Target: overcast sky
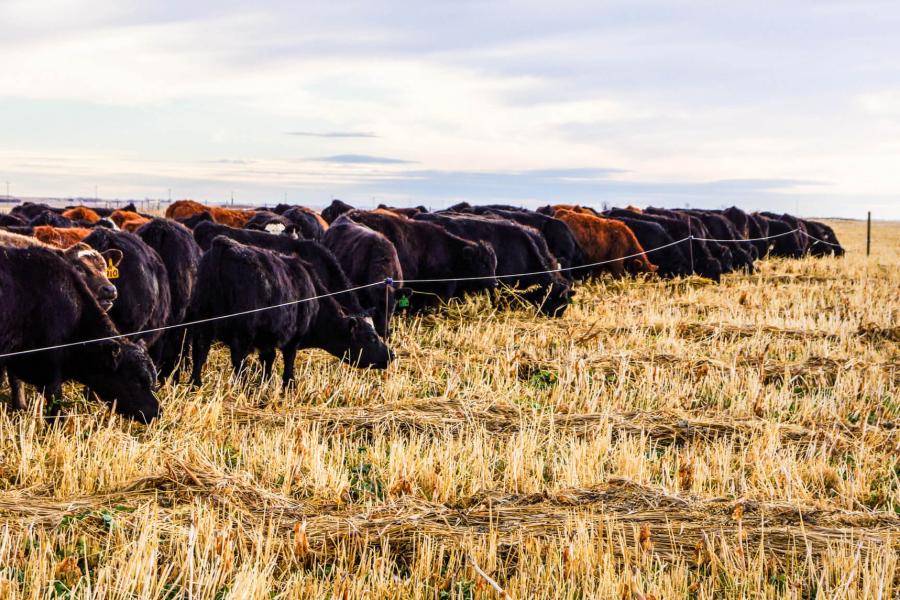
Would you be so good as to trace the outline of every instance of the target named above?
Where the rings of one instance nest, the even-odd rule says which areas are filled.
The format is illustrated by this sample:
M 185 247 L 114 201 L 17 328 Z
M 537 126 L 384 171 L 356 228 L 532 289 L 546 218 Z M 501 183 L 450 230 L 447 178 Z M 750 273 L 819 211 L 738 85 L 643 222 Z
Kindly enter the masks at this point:
M 900 5 L 896 2 L 486 2 L 393 2 L 178 0 L 0 0 L 0 182 L 9 180 L 13 196 L 94 196 L 95 184 L 104 198 L 189 197 L 205 201 L 279 202 L 324 205 L 334 196 L 363 207 L 376 202 L 437 207 L 461 200 L 531 205 L 558 202 L 717 207 L 730 204 L 815 215 L 900 217 Z

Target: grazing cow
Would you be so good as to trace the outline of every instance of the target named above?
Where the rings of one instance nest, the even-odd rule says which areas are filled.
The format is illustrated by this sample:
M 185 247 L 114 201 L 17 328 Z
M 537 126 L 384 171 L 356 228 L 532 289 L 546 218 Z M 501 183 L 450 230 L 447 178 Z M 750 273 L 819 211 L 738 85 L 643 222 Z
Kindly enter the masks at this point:
M 293 224 L 294 230 L 300 238 L 312 240 L 320 240 L 324 234 L 328 227 L 328 223 L 316 212 L 306 207 L 292 207 L 282 213 L 282 217 L 286 219 Z
M 192 230 L 199 224 L 205 222 L 214 222 L 211 214 L 207 211 L 203 211 L 203 212 L 195 214 L 189 217 L 176 219 L 175 220 L 186 227 Z
M 115 336 L 119 333 L 96 301 L 84 279 L 75 268 L 55 252 L 42 248 L 15 248 L 4 246 L 0 248 L 0 354 Z M 0 359 L 0 365 L 14 378 L 37 386 L 53 407 L 62 395 L 62 382 L 74 379 L 87 386 L 107 403 L 114 403 L 117 413 L 147 423 L 159 415 L 159 404 L 153 393 L 155 375 L 153 365 L 142 346 L 123 339 L 112 339 L 86 344 Z
M 542 207 L 537 209 L 539 213 L 545 214 L 553 216 L 556 210 L 569 210 L 578 213 L 589 214 L 594 216 L 603 218 L 599 212 L 590 207 L 578 205 L 564 204 L 554 204 L 556 205 Z
M 28 225 L 33 227 L 42 226 L 49 226 L 61 228 L 69 228 L 75 226 L 75 222 L 72 220 L 54 211 L 43 211 L 29 221 Z
M 135 233 L 138 237 L 158 254 L 166 270 L 170 295 L 170 309 L 166 325 L 178 325 L 185 321 L 196 282 L 198 266 L 202 253 L 190 230 L 174 221 L 156 218 L 141 226 Z M 186 329 L 182 328 L 165 329 L 162 336 L 151 349 L 151 355 L 158 356 L 158 366 L 160 377 L 165 378 L 172 374 L 177 365 L 186 341 Z
M 807 231 L 811 237 L 808 240 L 808 253 L 814 256 L 826 256 L 832 254 L 836 256 L 843 256 L 845 252 L 844 248 L 841 246 L 835 233 L 831 227 L 823 223 L 817 221 L 802 219 Z
M 750 232 L 750 218 L 748 214 L 742 210 L 734 206 L 721 210 L 721 214 L 732 222 L 735 227 L 743 238 L 748 239 L 754 237 Z
M 209 212 L 215 222 L 226 225 L 239 228 L 244 226 L 254 215 L 256 211 L 250 210 L 240 210 L 227 208 L 216 206 L 207 206 L 191 200 L 178 200 L 167 207 L 165 214 L 167 218 L 178 220 L 182 220 L 194 215 L 205 211 Z
M 4 214 L 0 213 L 0 227 L 16 227 L 27 226 L 27 220 L 18 215 L 14 214 Z
M 644 210 L 644 214 L 649 214 L 668 217 L 682 221 L 688 225 L 688 230 L 691 235 L 702 240 L 704 245 L 711 255 L 719 262 L 723 273 L 729 273 L 734 270 L 733 255 L 731 249 L 725 245 L 711 240 L 715 239 L 699 217 L 679 210 L 672 210 L 653 207 L 649 207 Z
M 202 372 L 212 340 L 220 340 L 229 346 L 233 368 L 239 373 L 252 348 L 259 351 L 266 377 L 271 375 L 276 349 L 282 352 L 285 364 L 283 379 L 285 386 L 293 380 L 295 356 L 298 348 L 321 348 L 344 361 L 365 368 L 385 368 L 394 357 L 378 336 L 367 318 L 348 315 L 333 296 L 313 298 L 330 292 L 301 258 L 242 244 L 224 236 L 217 236 L 200 261 L 196 293 L 192 305 L 192 315 L 200 319 L 276 306 L 287 303 L 291 304 L 238 316 L 211 321 L 194 326 L 192 341 L 193 368 L 192 381 L 200 386 Z
M 75 207 L 69 208 L 62 213 L 62 216 L 74 221 L 80 221 L 92 224 L 96 223 L 102 218 L 97 212 L 90 208 L 83 206 L 77 206 Z
M 167 324 L 170 312 L 171 298 L 167 271 L 158 254 L 137 236 L 131 233 L 111 230 L 104 228 L 96 228 L 84 239 L 85 243 L 103 253 L 113 248 L 122 252 L 123 258 L 118 268 L 119 276 L 115 281 L 118 292 L 118 298 L 109 314 L 118 329 L 124 333 L 130 333 L 158 328 Z M 142 340 L 151 348 L 162 337 L 163 331 L 152 331 L 131 337 L 136 340 Z M 158 362 L 160 349 L 156 348 L 156 354 L 151 354 Z
M 330 224 L 339 216 L 350 211 L 354 210 L 354 207 L 338 199 L 334 199 L 329 206 L 321 211 L 321 215 L 326 222 Z
M 113 208 L 94 206 L 96 207 L 89 208 L 101 218 L 109 218 L 114 211 L 120 208 Z M 120 209 L 129 212 L 137 212 L 137 208 L 133 202 L 130 202 Z M 80 208 L 80 206 L 66 206 L 65 210 Z
M 424 206 L 412 207 L 393 207 L 383 204 L 379 204 L 377 208 L 383 210 L 389 211 L 398 215 L 411 218 L 420 213 L 427 213 L 428 211 Z
M 107 277 L 107 262 L 116 267 L 122 258 L 121 252 L 114 250 L 101 254 L 86 244 L 79 243 L 66 249 L 60 249 L 42 242 L 36 238 L 0 230 L 0 246 L 20 248 L 43 248 L 57 254 L 71 264 L 82 277 L 103 312 L 109 311 L 117 296 L 117 290 Z M 10 383 L 13 406 L 25 407 L 24 390 L 18 381 L 10 376 Z
M 37 217 L 45 212 L 50 212 L 63 213 L 62 209 L 52 207 L 46 204 L 28 202 L 24 202 L 15 206 L 10 210 L 10 214 L 22 217 L 27 222 Z
M 31 228 L 31 235 L 45 243 L 60 248 L 67 248 L 80 242 L 91 233 L 92 229 L 71 227 L 63 228 L 59 228 L 45 225 Z
M 351 211 L 348 216 L 355 221 L 381 233 L 394 244 L 400 260 L 405 284 L 415 292 L 410 300 L 410 309 L 417 310 L 435 304 L 437 300 L 446 300 L 463 294 L 496 287 L 497 256 L 489 244 L 466 240 L 450 233 L 437 224 L 403 217 L 383 212 Z M 447 281 L 409 282 L 415 279 L 444 279 Z
M 801 254 L 805 254 L 808 249 L 809 240 L 804 221 L 792 215 L 785 213 L 780 215 L 769 212 L 762 212 L 761 214 L 769 219 L 776 220 L 786 223 L 790 229 L 796 229 L 797 231 L 786 237 L 793 237 L 796 241 L 796 245 L 800 248 Z
M 604 212 L 603 216 L 607 218 L 621 218 L 632 219 L 655 223 L 661 226 L 673 241 L 684 240 L 690 236 L 690 229 L 687 223 L 681 220 L 653 214 L 647 212 L 637 213 L 622 208 L 613 208 Z M 683 242 L 683 246 L 679 245 L 687 258 L 689 264 L 693 264 L 694 273 L 706 277 L 718 282 L 721 278 L 722 270 L 720 262 L 712 256 L 705 242 L 696 239 Z
M 496 275 L 501 284 L 523 291 L 521 295 L 527 301 L 537 306 L 542 313 L 548 316 L 562 316 L 569 302 L 571 291 L 569 284 L 558 272 L 548 272 L 558 268 L 557 263 L 538 232 L 509 220 L 458 213 L 452 215 L 445 213 L 421 213 L 415 219 L 437 224 L 450 233 L 471 241 L 489 244 L 497 258 Z
M 296 228 L 292 222 L 284 217 L 280 214 L 270 211 L 257 209 L 254 216 L 244 225 L 244 229 L 247 229 L 272 233 L 294 234 Z
M 713 238 L 721 240 L 733 240 L 733 242 L 719 242 L 728 245 L 732 256 L 732 263 L 735 269 L 745 269 L 749 272 L 753 273 L 753 262 L 758 255 L 755 248 L 743 237 L 729 219 L 722 215 L 710 211 L 691 209 L 686 209 L 682 211 L 700 219 Z
M 120 229 L 128 232 L 133 233 L 142 226 L 150 222 L 150 218 L 142 216 L 136 212 L 121 210 L 114 210 L 109 217 Z
M 313 240 L 301 240 L 288 236 L 244 229 L 238 229 L 212 223 L 201 223 L 193 230 L 194 238 L 204 251 L 209 249 L 214 238 L 221 235 L 237 241 L 243 244 L 263 248 L 284 254 L 295 255 L 307 262 L 310 268 L 314 270 L 320 281 L 332 292 L 346 290 L 352 287 L 337 258 L 322 244 Z M 356 292 L 347 292 L 334 296 L 349 314 L 355 315 L 363 312 Z
M 675 240 L 668 234 L 663 226 L 655 222 L 626 216 L 617 216 L 603 212 L 604 217 L 620 221 L 629 227 L 645 250 L 653 250 L 653 263 L 658 266 L 658 274 L 663 277 L 671 277 L 688 276 L 692 272 L 689 258 L 686 253 L 687 249 L 686 244 L 672 244 Z M 618 210 L 616 214 L 620 215 L 633 211 L 626 210 Z
M 569 226 L 585 253 L 589 263 L 612 261 L 600 266 L 593 267 L 589 270 L 596 276 L 601 271 L 609 271 L 615 277 L 622 277 L 628 272 L 636 273 L 655 272 L 658 268 L 649 261 L 635 235 L 624 223 L 570 210 L 556 210 L 555 215 Z
M 561 273 L 565 278 L 571 280 L 578 275 L 578 270 L 574 268 L 586 263 L 584 252 L 569 228 L 565 223 L 554 217 L 523 209 L 510 210 L 492 205 L 490 206 L 471 206 L 467 209 L 463 208 L 460 212 L 484 215 L 494 215 L 532 228 L 540 232 L 553 256 L 557 259 L 564 270 Z
M 754 213 L 757 218 L 763 223 L 767 231 L 767 237 L 771 238 L 767 242 L 767 252 L 773 256 L 789 258 L 798 258 L 802 257 L 806 249 L 805 239 L 802 243 L 799 237 L 803 237 L 799 231 L 792 231 L 794 228 L 789 223 L 777 218 L 770 218 L 764 213 Z
M 403 273 L 399 257 L 393 243 L 382 234 L 357 223 L 346 216 L 342 216 L 333 221 L 320 242 L 334 254 L 352 285 L 361 286 L 391 278 L 395 286 L 370 286 L 357 292 L 360 303 L 364 309 L 372 309 L 373 321 L 376 329 L 386 340 L 390 333 L 390 321 L 395 308 L 395 295 L 398 287 L 403 285 Z

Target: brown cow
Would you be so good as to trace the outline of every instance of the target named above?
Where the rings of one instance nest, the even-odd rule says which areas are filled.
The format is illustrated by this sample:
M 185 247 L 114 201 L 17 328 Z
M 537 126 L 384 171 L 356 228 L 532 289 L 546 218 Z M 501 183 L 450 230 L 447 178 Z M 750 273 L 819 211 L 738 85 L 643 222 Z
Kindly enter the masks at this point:
M 556 204 L 551 207 L 552 208 L 551 213 L 556 211 L 563 210 L 567 210 L 578 213 L 599 216 L 599 213 L 592 208 L 579 205 L 567 204 Z
M 69 209 L 63 212 L 62 215 L 63 216 L 74 221 L 84 221 L 93 224 L 97 223 L 101 218 L 99 214 L 94 211 L 94 210 L 84 206 L 78 206 Z
M 209 212 L 212 217 L 214 222 L 225 225 L 237 228 L 241 228 L 255 215 L 255 211 L 251 210 L 242 210 L 232 209 L 215 206 L 207 206 L 192 200 L 178 200 L 170 205 L 167 209 L 165 215 L 167 218 L 181 220 L 203 212 Z
M 114 221 L 119 228 L 132 233 L 144 224 L 149 223 L 151 219 L 145 217 L 135 212 L 122 210 L 117 210 L 110 214 L 110 219 Z
M 593 269 L 595 275 L 606 269 L 616 277 L 623 277 L 627 271 L 636 273 L 645 272 L 655 272 L 658 268 L 648 260 L 643 249 L 632 231 L 622 222 L 598 217 L 591 214 L 562 209 L 555 211 L 554 216 L 567 224 L 583 249 L 589 263 L 613 261 Z M 633 258 L 622 260 L 625 256 L 633 256 Z
M 75 227 L 67 228 L 61 228 L 46 225 L 42 226 L 37 226 L 32 229 L 32 235 L 39 240 L 49 245 L 64 249 L 72 246 L 80 242 L 92 232 L 91 229 Z

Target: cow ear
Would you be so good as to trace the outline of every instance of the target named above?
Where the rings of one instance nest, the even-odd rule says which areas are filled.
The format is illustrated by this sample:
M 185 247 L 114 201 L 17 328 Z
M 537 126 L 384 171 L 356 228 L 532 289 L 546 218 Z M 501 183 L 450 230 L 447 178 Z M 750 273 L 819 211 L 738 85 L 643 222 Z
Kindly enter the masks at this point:
M 117 369 L 121 358 L 121 342 L 117 340 L 107 340 L 98 343 L 103 364 L 113 370 Z
M 107 262 L 112 262 L 113 266 L 118 266 L 124 258 L 124 255 L 121 250 L 116 249 L 112 248 L 114 249 L 109 249 L 103 252 L 102 255 Z

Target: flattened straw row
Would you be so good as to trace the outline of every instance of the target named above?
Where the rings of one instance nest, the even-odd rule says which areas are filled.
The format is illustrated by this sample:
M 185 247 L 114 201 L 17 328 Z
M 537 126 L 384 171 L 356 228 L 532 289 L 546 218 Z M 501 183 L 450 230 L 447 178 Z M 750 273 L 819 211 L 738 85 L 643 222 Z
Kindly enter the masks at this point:
M 480 535 L 497 535 L 501 545 L 516 545 L 524 535 L 559 539 L 575 518 L 595 524 L 608 535 L 626 535 L 633 544 L 636 530 L 646 526 L 652 531 L 655 552 L 667 558 L 690 556 L 709 535 L 735 541 L 739 533 L 751 548 L 761 545 L 777 555 L 824 552 L 832 542 L 851 542 L 900 548 L 900 517 L 886 513 L 873 514 L 832 509 L 801 508 L 783 503 L 677 497 L 625 480 L 615 480 L 590 488 L 574 488 L 546 494 L 505 494 L 484 492 L 452 504 L 433 503 L 410 494 L 372 508 L 297 500 L 255 488 L 239 479 L 195 466 L 191 468 L 174 458 L 166 475 L 138 480 L 116 493 L 58 501 L 21 494 L 0 494 L 0 514 L 16 520 L 10 522 L 27 529 L 32 524 L 58 525 L 64 517 L 116 505 L 154 502 L 171 509 L 169 522 L 175 523 L 188 517 L 176 505 L 192 503 L 198 496 L 224 506 L 247 519 L 269 522 L 288 534 L 298 522 L 306 522 L 306 531 L 314 553 L 326 557 L 348 541 L 375 545 L 388 538 L 393 546 L 410 548 L 422 536 L 438 537 L 454 543 Z
M 600 371 L 605 374 L 619 374 L 624 367 L 631 373 L 636 371 L 642 375 L 648 367 L 676 367 L 701 376 L 714 372 L 726 373 L 735 369 L 748 369 L 761 374 L 763 383 L 780 383 L 800 378 L 820 380 L 831 385 L 840 373 L 874 370 L 884 373 L 892 384 L 900 384 L 900 361 L 873 363 L 854 358 L 834 358 L 813 356 L 805 360 L 788 362 L 768 359 L 764 356 L 757 357 L 739 356 L 731 363 L 706 357 L 697 358 L 660 353 L 656 354 L 622 354 L 614 356 L 588 357 L 582 359 L 584 367 Z M 570 367 L 571 357 L 542 363 L 519 362 L 520 378 L 526 380 L 533 374 L 543 369 L 558 372 Z
M 311 406 L 285 413 L 250 407 L 233 405 L 229 407 L 232 419 L 259 422 L 265 421 L 279 423 L 296 420 L 318 423 L 332 428 L 371 431 L 394 427 L 418 430 L 440 430 L 479 427 L 493 433 L 514 433 L 529 427 L 586 435 L 607 427 L 611 428 L 614 437 L 629 435 L 643 435 L 662 445 L 727 438 L 746 442 L 774 429 L 782 443 L 806 446 L 815 444 L 836 449 L 847 449 L 859 443 L 857 432 L 836 424 L 830 429 L 811 429 L 798 425 L 774 422 L 756 418 L 730 418 L 721 420 L 694 417 L 665 412 L 551 413 L 533 413 L 524 411 L 518 406 L 485 403 L 477 404 L 444 397 L 358 407 L 333 407 Z M 867 443 L 893 444 L 898 435 L 896 430 L 867 427 Z M 873 439 L 880 435 L 884 440 Z

